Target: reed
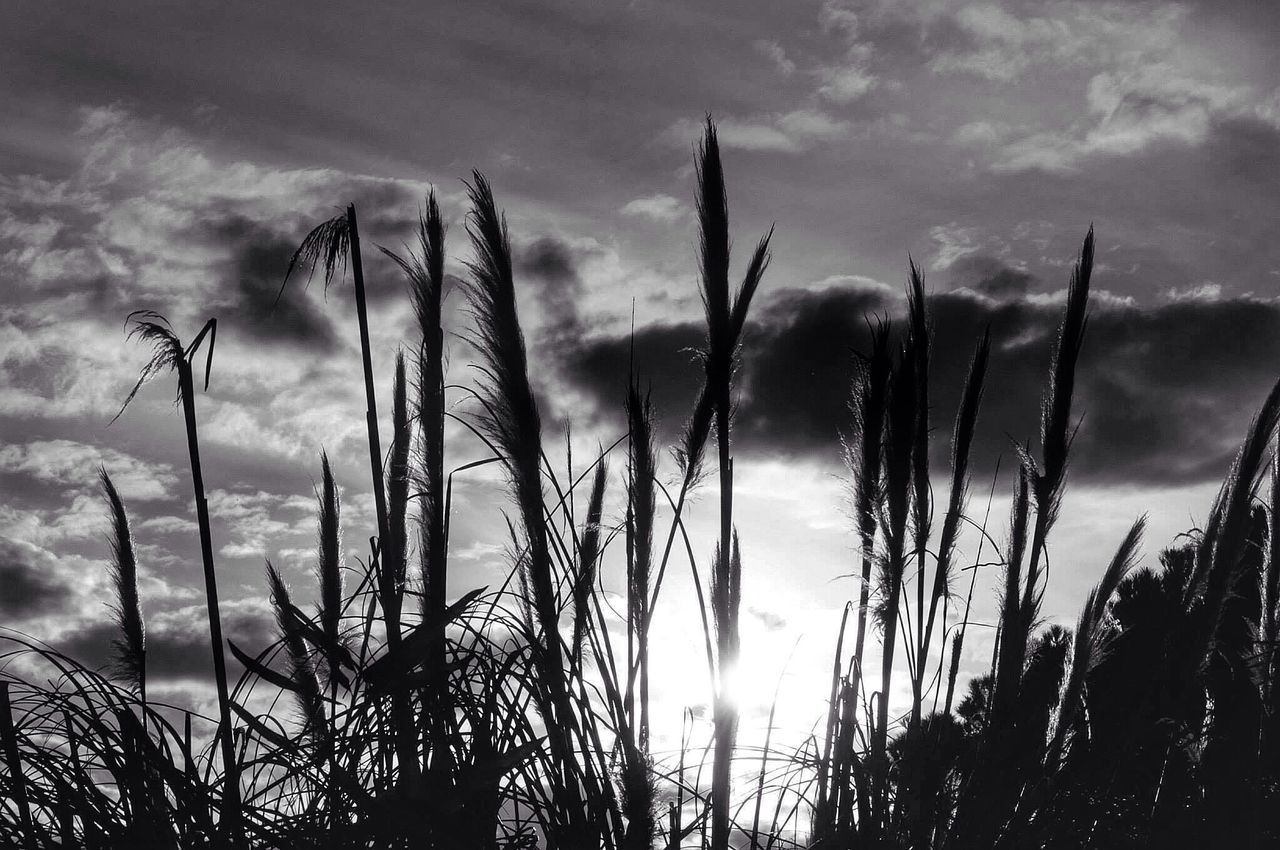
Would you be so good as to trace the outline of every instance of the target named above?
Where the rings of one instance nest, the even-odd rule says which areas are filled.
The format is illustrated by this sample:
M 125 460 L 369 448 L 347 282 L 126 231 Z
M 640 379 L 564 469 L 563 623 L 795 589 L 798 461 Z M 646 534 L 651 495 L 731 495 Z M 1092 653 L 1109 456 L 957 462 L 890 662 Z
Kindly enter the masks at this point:
M 115 672 L 137 690 L 145 719 L 146 703 L 146 637 L 138 587 L 138 569 L 131 528 L 123 501 L 104 467 L 99 474 L 101 487 L 109 505 L 111 521 L 111 579 L 116 591 L 117 602 L 112 611 L 121 634 L 113 643 Z
M 601 525 L 605 487 L 608 479 L 608 463 L 602 459 L 596 466 L 588 501 L 588 510 L 580 538 L 578 556 L 572 589 L 573 611 L 573 629 L 571 641 L 571 656 L 575 665 L 581 666 L 584 635 L 590 624 L 590 597 L 598 577 L 602 530 Z
M 223 819 L 221 827 L 231 844 L 239 843 L 241 833 L 239 771 L 233 744 L 230 702 L 221 624 L 221 616 L 213 555 L 211 526 L 200 457 L 192 359 L 208 337 L 204 385 L 207 390 L 216 336 L 216 319 L 208 320 L 191 344 L 184 347 L 164 317 L 151 311 L 138 311 L 130 315 L 128 337 L 151 346 L 152 354 L 116 417 L 122 414 L 145 382 L 165 372 L 174 371 L 178 376 L 177 402 L 183 410 L 200 540 L 215 682 L 219 711 L 218 740 L 221 748 L 223 765 Z
M 442 305 L 444 291 L 445 225 L 434 190 L 430 192 L 418 217 L 416 248 L 406 248 L 404 255 L 382 249 L 399 267 L 406 277 L 419 335 L 416 357 L 416 404 L 412 413 L 419 432 L 410 461 L 412 483 L 420 506 L 418 527 L 421 616 L 434 630 L 428 646 L 427 682 L 422 724 L 427 743 L 444 739 L 448 724 L 445 720 L 452 713 L 448 689 L 444 614 L 447 606 L 448 571 L 445 508 L 444 439 L 445 410 Z M 438 787 L 451 771 L 451 747 L 428 747 L 433 769 L 433 781 Z
M 885 548 L 876 579 L 876 593 L 880 603 L 876 615 L 883 632 L 881 674 L 874 724 L 870 730 L 869 767 L 872 780 L 870 821 L 859 826 L 874 841 L 887 829 L 889 814 L 888 705 L 899 622 L 901 597 L 908 559 L 906 536 L 912 497 L 913 453 L 916 438 L 917 406 L 916 338 L 910 337 L 900 347 L 898 361 L 890 381 L 883 448 L 883 507 L 880 519 Z
M 477 171 L 468 186 L 472 208 L 466 225 L 476 258 L 467 263 L 472 277 L 467 293 L 475 326 L 469 340 L 480 356 L 481 430 L 493 445 L 506 470 L 520 524 L 512 533 L 536 676 L 536 703 L 546 725 L 555 783 L 564 793 L 562 842 L 591 841 L 592 829 L 584 804 L 579 765 L 571 745 L 576 727 L 559 632 L 560 604 L 552 552 L 543 513 L 541 419 L 528 376 L 527 355 L 516 307 L 513 269 L 506 219 L 498 210 L 488 181 Z
M 1071 414 L 1077 364 L 1085 336 L 1094 251 L 1094 232 L 1090 226 L 1069 282 L 1065 308 L 1051 360 L 1051 374 L 1042 403 L 1040 434 L 1042 461 L 1038 466 L 1028 452 L 1021 455 L 1029 470 L 1032 495 L 1035 501 L 1036 515 L 1028 557 L 1027 573 L 1022 602 L 1022 619 L 1029 623 L 1036 619 L 1043 591 L 1040 585 L 1041 557 L 1050 530 L 1057 518 L 1064 490 L 1069 451 L 1075 432 Z
M 909 281 L 907 291 L 908 328 L 913 352 L 913 365 L 915 405 L 915 418 L 911 456 L 913 553 L 916 561 L 916 637 L 910 649 L 914 659 L 913 704 L 910 726 L 917 729 L 920 721 L 921 688 L 927 659 L 926 648 L 929 640 L 925 633 L 925 611 L 926 585 L 925 574 L 932 517 L 932 504 L 929 474 L 930 392 L 931 332 L 923 274 L 909 257 Z
M 627 523 L 629 532 L 628 620 L 630 632 L 634 634 L 635 652 L 628 674 L 628 694 L 634 682 L 638 682 L 639 698 L 638 741 L 641 751 L 647 753 L 650 732 L 649 699 L 650 666 L 649 637 L 653 537 L 656 511 L 657 458 L 654 441 L 654 412 L 648 393 L 642 395 L 634 376 L 629 385 L 626 408 L 628 423 Z
M 342 631 L 342 615 L 344 603 L 344 589 L 340 497 L 327 454 L 322 452 L 321 461 L 321 485 L 317 495 L 318 507 L 318 546 L 315 573 L 320 593 L 319 619 L 327 648 L 331 650 L 346 643 Z M 334 694 L 345 678 L 340 669 L 339 653 L 329 650 L 326 654 L 325 679 Z
M 923 619 L 924 625 L 918 656 L 912 712 L 912 725 L 917 727 L 921 719 L 923 686 L 928 666 L 929 650 L 940 603 L 950 599 L 953 561 L 956 542 L 967 507 L 969 454 L 973 441 L 984 388 L 990 349 L 989 329 L 983 335 L 974 354 L 957 413 L 951 444 L 951 479 L 947 506 L 937 547 L 935 571 L 932 582 L 927 619 Z M 923 612 L 923 604 L 918 610 Z
M 266 566 L 270 601 L 273 608 L 280 637 L 287 654 L 289 670 L 290 689 L 294 694 L 303 723 L 303 734 L 322 741 L 327 735 L 328 722 L 324 710 L 324 701 L 311 653 L 306 644 L 303 625 L 296 613 L 287 584 L 269 560 Z
M 355 206 L 349 204 L 343 213 L 318 225 L 310 231 L 293 254 L 281 284 L 281 295 L 296 267 L 304 267 L 312 277 L 317 267 L 322 268 L 324 285 L 327 291 L 336 274 L 344 273 L 349 261 L 352 274 L 357 313 L 367 408 L 366 415 L 371 473 L 379 540 L 384 542 L 388 533 L 388 519 L 374 379 L 360 238 Z
M 736 537 L 733 527 L 733 481 L 730 428 L 733 377 L 738 347 L 751 303 L 771 258 L 769 250 L 772 230 L 758 242 L 741 285 L 731 294 L 729 279 L 730 249 L 727 194 L 715 125 L 708 118 L 695 165 L 698 185 L 696 204 L 699 226 L 700 287 L 706 322 L 706 343 L 701 355 L 705 372 L 705 382 L 685 432 L 680 453 L 687 481 L 697 480 L 703 449 L 713 423 L 716 434 L 720 492 L 720 533 L 712 575 L 714 617 L 717 627 L 719 681 L 715 704 L 715 739 L 711 797 L 711 850 L 726 850 L 730 840 L 731 763 L 737 726 L 737 709 L 725 692 L 725 681 L 737 664 L 738 596 L 732 589 L 739 582 Z

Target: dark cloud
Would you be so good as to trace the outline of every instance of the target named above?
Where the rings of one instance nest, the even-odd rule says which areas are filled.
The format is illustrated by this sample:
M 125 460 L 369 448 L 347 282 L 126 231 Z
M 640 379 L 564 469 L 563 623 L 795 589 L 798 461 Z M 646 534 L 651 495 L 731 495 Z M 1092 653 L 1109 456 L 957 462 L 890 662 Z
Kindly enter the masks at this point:
M 537 322 L 530 342 L 536 359 L 557 364 L 571 362 L 570 369 L 587 374 L 595 374 L 602 384 L 616 374 L 627 375 L 626 365 L 619 368 L 617 341 L 601 350 L 584 349 L 580 344 L 589 334 L 589 324 L 579 310 L 584 288 L 579 266 L 590 256 L 590 251 L 579 249 L 554 236 L 543 236 L 526 243 L 517 243 L 513 248 L 514 270 L 520 283 L 521 313 L 529 317 L 528 307 L 533 307 Z M 553 387 L 534 379 L 540 408 L 552 426 L 562 428 L 571 424 L 572 414 L 560 404 Z M 617 401 L 620 405 L 625 384 L 618 389 Z
M 1073 475 L 1096 483 L 1167 484 L 1209 480 L 1223 475 L 1256 407 L 1280 372 L 1280 308 L 1275 303 L 1241 298 L 1169 301 L 1149 308 L 1096 300 L 1080 362 L 1075 412 L 1083 420 L 1073 450 Z M 764 303 L 747 331 L 737 417 L 738 444 L 748 449 L 835 458 L 840 430 L 847 428 L 847 400 L 854 352 L 869 345 L 867 316 L 879 311 L 899 311 L 901 302 L 876 290 L 840 288 L 788 292 Z M 976 341 L 985 327 L 991 327 L 993 350 L 973 461 L 976 475 L 988 474 L 1014 441 L 1037 441 L 1038 411 L 1061 307 L 1038 299 L 997 300 L 962 291 L 937 294 L 930 300 L 934 323 L 931 424 L 935 434 L 935 463 L 945 465 L 951 424 Z M 637 363 L 653 381 L 668 440 L 692 402 L 700 381 L 699 367 L 681 350 L 700 342 L 702 332 L 691 323 L 638 329 L 634 342 Z M 566 379 L 594 397 L 607 417 L 618 409 L 632 343 L 627 337 L 581 340 L 567 354 Z
M 341 205 L 321 210 L 319 215 L 331 217 L 344 211 L 347 203 L 355 205 L 361 242 L 361 253 L 365 282 L 366 297 L 370 303 L 377 304 L 405 297 L 407 283 L 401 269 L 383 253 L 382 247 L 401 255 L 417 250 L 419 213 L 425 198 L 415 196 L 404 184 L 390 181 L 356 179 L 334 189 L 334 198 L 343 200 Z M 345 315 L 354 312 L 354 293 L 349 270 L 344 273 L 332 286 L 327 296 L 346 308 Z M 320 223 L 322 217 L 304 224 L 295 235 L 297 242 L 291 243 L 291 252 L 311 228 Z M 456 239 L 446 239 L 446 252 L 451 255 L 461 247 Z
M 786 292 L 764 303 L 753 326 L 748 329 L 743 352 L 743 382 L 738 421 L 740 439 L 753 444 L 803 452 L 831 442 L 845 419 L 855 351 L 866 350 L 869 330 L 868 317 L 887 308 L 883 290 L 835 287 L 824 290 Z
M 701 369 L 693 352 L 704 342 L 705 330 L 693 322 L 672 325 L 657 325 L 638 329 L 634 337 L 592 337 L 567 340 L 555 353 L 555 360 L 569 381 L 595 398 L 606 418 L 620 417 L 626 392 L 628 376 L 633 365 L 642 385 L 650 391 L 652 400 L 660 417 L 660 434 L 665 442 L 672 442 L 701 384 Z
M 50 555 L 29 544 L 0 537 L 0 614 L 8 620 L 38 616 L 57 612 L 63 609 L 72 595 L 72 589 L 56 569 L 56 563 Z
M 147 623 L 147 669 L 149 680 L 211 679 L 212 661 L 207 618 L 202 604 L 150 618 Z M 276 639 L 270 617 L 264 606 L 258 603 L 223 603 L 222 611 L 223 636 L 254 657 Z M 112 643 L 118 636 L 118 628 L 105 613 L 103 619 L 87 624 L 55 641 L 55 648 L 91 669 L 110 669 L 113 662 Z M 228 651 L 227 658 L 229 675 L 236 678 L 243 669 Z
M 577 286 L 577 277 L 576 262 L 571 249 L 567 244 L 552 237 L 543 237 L 536 240 L 521 252 L 517 262 L 519 271 L 533 276 L 550 284 Z
M 403 183 L 389 180 L 353 180 L 344 190 L 340 190 L 339 197 L 343 198 L 343 209 L 348 202 L 355 206 L 362 235 L 366 235 L 376 240 L 397 239 L 408 233 L 418 223 L 414 208 L 424 200 L 415 196 Z
M 1250 420 L 1272 384 L 1280 375 L 1280 308 L 1273 302 L 1234 299 L 1176 302 L 1151 310 L 1129 309 L 1099 312 L 1091 325 L 1081 366 L 1087 372 L 1083 410 L 1086 418 L 1077 443 L 1088 472 L 1121 482 L 1127 474 L 1137 480 L 1173 481 L 1214 479 L 1224 474 Z
M 967 288 L 979 293 L 1003 300 L 1024 296 L 1036 281 L 1034 275 L 1007 265 L 996 257 L 979 253 L 965 255 L 955 260 L 945 273 L 954 288 Z
M 541 341 L 554 343 L 580 335 L 585 330 L 578 308 L 583 292 L 583 282 L 578 268 L 589 258 L 591 251 L 576 248 L 553 236 L 543 236 L 515 249 L 516 271 L 521 281 L 530 286 L 537 301 L 541 322 Z
M 293 344 L 327 352 L 337 347 L 334 318 L 354 314 L 354 294 L 345 256 L 324 296 L 327 303 L 323 307 L 307 294 L 312 286 L 322 286 L 321 270 L 295 269 L 286 287 L 280 288 L 291 259 L 310 229 L 345 209 L 345 204 L 321 208 L 313 219 L 300 220 L 283 230 L 230 211 L 219 211 L 217 203 L 209 215 L 221 218 L 211 230 L 215 244 L 232 250 L 232 263 L 225 273 L 228 280 L 225 291 L 235 295 L 225 299 L 236 325 L 260 342 Z M 405 297 L 406 285 L 402 271 L 381 251 L 380 246 L 405 254 L 405 244 L 416 245 L 417 199 L 401 184 L 389 181 L 349 180 L 333 187 L 334 198 L 345 198 L 357 208 L 366 296 L 372 304 Z
M 120 276 L 107 273 L 94 274 L 86 277 L 72 274 L 51 280 L 42 281 L 38 287 L 28 286 L 23 279 L 0 272 L 0 283 L 5 286 L 5 305 L 14 307 L 39 304 L 57 299 L 65 299 L 65 305 L 73 305 L 86 314 L 110 317 L 123 316 L 132 308 L 127 284 Z M 14 321 L 21 322 L 21 316 L 16 314 Z
M 308 283 L 305 274 L 296 274 L 282 290 L 281 284 L 296 246 L 269 228 L 240 217 L 233 217 L 222 222 L 216 229 L 217 237 L 232 245 L 233 261 L 227 272 L 229 300 L 223 310 L 223 318 L 230 330 L 247 334 L 255 342 L 273 344 L 290 344 L 325 353 L 333 351 L 338 342 L 331 319 L 306 294 Z

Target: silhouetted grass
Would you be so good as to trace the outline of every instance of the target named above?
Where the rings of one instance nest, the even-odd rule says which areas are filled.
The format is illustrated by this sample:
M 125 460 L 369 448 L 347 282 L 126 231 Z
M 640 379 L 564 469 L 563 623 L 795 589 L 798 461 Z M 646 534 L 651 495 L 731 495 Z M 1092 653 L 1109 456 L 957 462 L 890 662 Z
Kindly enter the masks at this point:
M 517 305 L 518 280 L 505 219 L 486 178 L 475 172 L 469 184 L 471 342 L 479 356 L 477 386 L 448 388 L 470 411 L 460 416 L 445 396 L 444 219 L 433 192 L 419 217 L 417 245 L 393 257 L 406 278 L 417 324 L 414 350 L 395 359 L 390 455 L 380 452 L 358 232 L 352 207 L 306 236 L 290 264 L 322 269 L 326 285 L 351 264 L 357 291 L 376 525 L 368 554 L 343 553 L 343 519 L 331 460 L 322 454 L 313 588 L 290 588 L 269 562 L 265 578 L 277 633 L 269 647 L 227 646 L 246 671 L 228 682 L 194 403 L 193 357 L 217 326 L 211 321 L 187 347 L 159 315 L 134 313 L 130 333 L 154 349 L 138 383 L 174 370 L 185 419 L 208 604 L 219 717 L 207 718 L 148 697 L 140 570 L 125 505 L 104 469 L 118 629 L 112 680 L 28 636 L 0 631 L 0 844 L 22 847 L 650 848 L 872 848 L 1258 846 L 1275 841 L 1280 760 L 1276 638 L 1280 630 L 1280 464 L 1275 460 L 1280 384 L 1262 404 L 1204 528 L 1161 556 L 1162 568 L 1134 569 L 1145 521 L 1134 522 L 1070 629 L 1040 622 L 1049 535 L 1062 507 L 1074 429 L 1073 398 L 1087 321 L 1094 234 L 1088 233 L 1070 283 L 1041 406 L 1038 458 L 1022 443 L 1004 550 L 996 554 L 997 636 L 989 670 L 955 693 L 982 553 L 999 549 L 983 517 L 969 516 L 969 456 L 981 419 L 992 339 L 978 339 L 951 432 L 948 484 L 937 521 L 930 484 L 932 328 L 923 276 L 909 264 L 905 322 L 872 317 L 870 348 L 856 362 L 844 448 L 851 485 L 856 561 L 827 686 L 812 694 L 816 732 L 796 747 L 775 740 L 773 705 L 761 748 L 739 746 L 728 680 L 739 659 L 743 553 L 733 521 L 732 416 L 735 372 L 751 303 L 769 262 L 771 232 L 755 246 L 739 288 L 731 290 L 727 191 L 715 126 L 709 121 L 696 160 L 700 274 L 706 326 L 702 385 L 674 452 L 673 480 L 667 483 L 655 442 L 657 414 L 634 372 L 625 387 L 625 432 L 578 469 L 550 464 Z M 652 752 L 650 686 L 669 672 L 654 665 L 651 631 L 666 570 L 683 561 L 691 572 L 714 702 L 709 736 L 696 741 L 690 712 L 675 753 Z M 510 503 L 508 577 L 498 588 L 449 588 L 447 558 L 453 477 L 489 463 L 503 466 Z M 702 479 L 714 433 L 720 519 L 713 559 L 705 576 L 683 521 L 685 501 Z M 446 461 L 445 422 L 451 417 L 480 439 L 485 455 Z M 966 527 L 979 541 L 963 606 L 954 592 Z M 902 661 L 908 670 L 911 705 L 889 704 Z M 625 451 L 622 493 L 615 495 L 609 457 Z M 748 766 L 754 780 L 734 793 L 735 763 Z M 618 611 L 605 578 L 624 587 Z

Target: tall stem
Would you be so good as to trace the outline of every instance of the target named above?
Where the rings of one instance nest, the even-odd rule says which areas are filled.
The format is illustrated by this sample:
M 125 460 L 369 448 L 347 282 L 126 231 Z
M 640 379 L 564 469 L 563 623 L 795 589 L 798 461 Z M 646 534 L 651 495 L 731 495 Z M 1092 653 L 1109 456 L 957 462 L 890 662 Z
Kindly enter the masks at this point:
M 380 444 L 375 390 L 371 358 L 371 349 L 367 316 L 365 289 L 357 221 L 354 205 L 348 205 L 346 213 L 347 217 L 353 278 L 361 345 L 361 351 L 367 403 L 367 424 L 371 471 L 380 543 L 387 539 L 388 519 L 382 469 L 382 454 Z
M 194 400 L 195 394 L 190 363 L 183 358 L 178 363 L 180 390 L 185 422 L 199 530 L 219 714 L 219 739 L 224 766 L 223 822 L 237 844 L 240 795 L 238 770 L 234 752 L 227 676 L 216 578 L 212 548 L 209 513 L 202 474 Z
M 888 827 L 888 775 L 887 740 L 888 706 L 898 625 L 898 611 L 902 586 L 903 554 L 899 545 L 889 552 L 889 557 L 897 562 L 891 567 L 895 578 L 891 581 L 886 606 L 880 692 L 877 704 L 877 720 L 873 731 L 871 743 L 871 759 L 875 786 L 874 803 L 876 807 L 875 818 L 881 830 Z
M 0 682 L 0 738 L 3 744 L 5 761 L 13 791 L 13 797 L 19 811 L 19 816 L 23 833 L 34 838 L 34 829 L 21 762 L 16 729 L 12 716 L 9 687 L 9 682 Z
M 714 733 L 715 739 L 711 799 L 712 811 L 711 850 L 728 850 L 730 833 L 729 810 L 731 787 L 731 764 L 737 728 L 737 709 L 726 690 L 726 677 L 737 664 L 737 599 L 729 590 L 732 553 L 732 512 L 733 474 L 729 441 L 730 395 L 729 381 L 725 380 L 720 390 L 716 413 L 720 476 L 720 536 L 719 559 L 716 569 L 725 589 L 723 593 L 725 609 L 722 613 L 723 628 L 718 636 L 719 679 L 714 716 Z
M 453 715 L 448 687 L 446 649 L 446 626 L 444 619 L 447 595 L 447 551 L 443 459 L 444 448 L 443 331 L 436 326 L 424 340 L 426 355 L 420 379 L 425 383 L 422 422 L 427 485 L 433 491 L 425 503 L 430 506 L 430 513 L 424 519 L 428 526 L 429 551 L 425 553 L 427 567 L 425 579 L 428 615 L 437 627 L 429 651 L 431 717 L 439 724 L 436 741 L 440 744 L 432 754 L 432 766 L 440 776 L 447 776 L 452 760 L 451 750 L 443 744 L 447 737 L 447 719 Z

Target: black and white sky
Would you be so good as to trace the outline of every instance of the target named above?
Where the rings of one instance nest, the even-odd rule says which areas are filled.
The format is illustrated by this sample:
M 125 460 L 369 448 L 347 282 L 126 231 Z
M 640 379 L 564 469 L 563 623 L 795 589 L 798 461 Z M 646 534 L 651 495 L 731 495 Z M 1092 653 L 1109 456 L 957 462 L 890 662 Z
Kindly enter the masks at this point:
M 450 227 L 450 272 L 464 276 L 463 177 L 482 169 L 510 215 L 523 314 L 551 443 L 571 421 L 578 456 L 616 432 L 631 343 L 670 435 L 679 427 L 699 377 L 688 350 L 701 340 L 693 215 L 693 146 L 706 113 L 720 124 L 738 255 L 776 221 L 775 252 L 745 345 L 736 448 L 751 640 L 782 650 L 753 656 L 776 678 L 795 639 L 828 647 L 833 619 L 854 590 L 839 449 L 852 352 L 865 344 L 868 312 L 900 313 L 908 254 L 923 266 L 937 324 L 935 410 L 940 450 L 975 336 L 989 323 L 995 345 L 973 491 L 980 512 L 998 455 L 1035 434 L 1038 395 L 1070 266 L 1090 223 L 1097 229 L 1096 295 L 1082 365 L 1070 495 L 1054 538 L 1047 616 L 1068 621 L 1134 515 L 1152 512 L 1146 560 L 1203 516 L 1253 411 L 1280 367 L 1280 5 L 1240 0 L 1178 3 L 1054 0 L 963 3 L 932 0 L 457 3 L 15 3 L 0 12 L 0 493 L 0 620 L 99 659 L 108 636 L 105 513 L 93 477 L 101 464 L 115 476 L 135 518 L 157 675 L 194 690 L 205 665 L 198 563 L 183 433 L 168 384 L 149 387 L 121 419 L 109 425 L 146 357 L 121 331 L 129 310 L 159 310 L 187 337 L 216 315 L 220 332 L 210 387 L 198 400 L 217 550 L 233 639 L 265 643 L 262 559 L 281 563 L 293 584 L 308 587 L 320 449 L 331 453 L 344 491 L 350 557 L 359 555 L 371 524 L 355 326 L 349 285 L 292 287 L 273 305 L 291 250 L 311 226 L 354 201 L 369 242 L 399 248 L 430 185 L 439 190 Z M 506 568 L 496 478 L 461 477 L 453 522 L 454 591 L 498 582 Z M 395 348 L 410 339 L 410 310 L 401 279 L 369 250 L 376 372 L 385 399 Z M 693 505 L 694 537 L 711 553 L 708 499 Z M 466 344 L 450 339 L 452 379 L 468 381 Z M 451 331 L 467 328 L 462 294 L 449 296 Z M 480 456 L 459 433 L 451 465 Z

